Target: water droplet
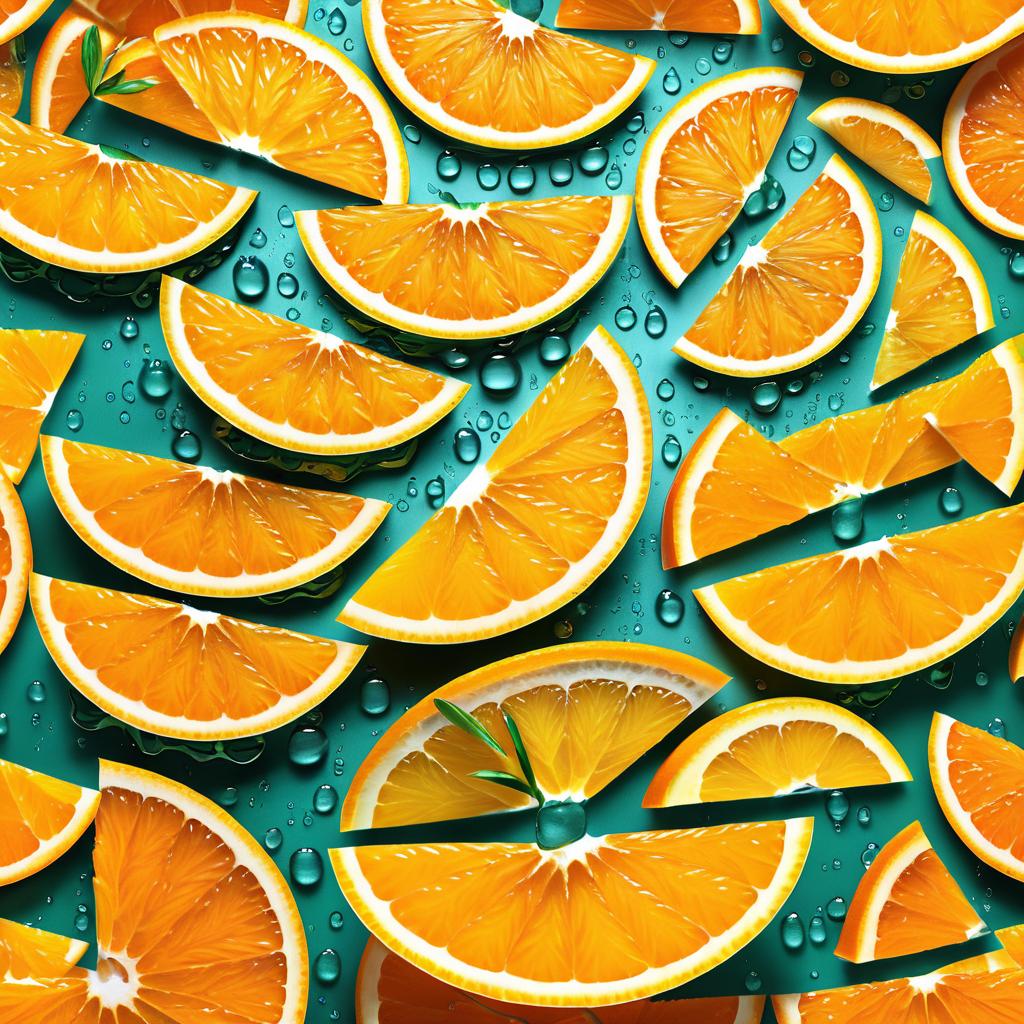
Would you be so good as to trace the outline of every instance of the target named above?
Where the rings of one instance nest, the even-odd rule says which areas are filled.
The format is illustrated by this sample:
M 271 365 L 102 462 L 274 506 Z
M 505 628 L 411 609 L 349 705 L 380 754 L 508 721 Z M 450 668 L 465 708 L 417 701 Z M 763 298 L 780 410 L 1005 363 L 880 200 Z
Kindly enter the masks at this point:
M 538 845 L 543 849 L 558 849 L 578 840 L 586 834 L 586 809 L 583 803 L 568 800 L 563 802 L 548 802 L 538 809 L 536 820 L 536 837 Z
M 866 825 L 870 824 L 872 817 L 870 809 L 868 806 L 862 806 L 858 809 L 857 816 L 858 822 L 862 825 Z
M 837 88 L 842 88 L 850 84 L 850 77 L 846 72 L 837 69 L 832 72 L 830 76 L 830 81 L 833 86 Z
M 332 35 L 339 36 L 345 31 L 346 25 L 346 19 L 344 14 L 339 8 L 334 7 L 327 18 L 327 24 L 328 30 Z
M 549 167 L 549 177 L 553 185 L 559 187 L 563 187 L 571 183 L 574 174 L 573 165 L 569 159 L 564 157 L 553 160 Z
M 8 734 L 9 726 L 8 718 L 6 713 L 0 712 L 0 738 L 4 737 Z
M 462 169 L 462 164 L 458 155 L 446 150 L 438 156 L 436 165 L 438 176 L 445 181 L 452 181 L 459 177 Z
M 694 376 L 692 379 L 692 383 L 695 390 L 702 393 L 708 391 L 710 387 L 710 379 L 700 376 Z
M 621 187 L 623 180 L 622 173 L 617 163 L 614 163 L 605 178 L 606 187 L 611 190 L 615 190 Z
M 718 64 L 724 64 L 728 62 L 732 55 L 733 51 L 733 43 L 730 41 L 720 41 L 713 47 L 712 54 L 712 59 Z
M 803 947 L 805 939 L 805 932 L 803 923 L 798 914 L 794 912 L 786 915 L 781 924 L 781 932 L 783 944 L 787 949 L 797 950 Z
M 47 692 L 45 684 L 41 680 L 36 680 L 29 683 L 26 689 L 26 695 L 28 702 L 37 704 L 45 702 L 47 697 Z
M 299 293 L 299 283 L 296 277 L 292 273 L 282 272 L 277 279 L 277 289 L 280 295 L 285 298 L 292 298 Z
M 870 867 L 878 853 L 879 846 L 873 842 L 869 842 L 863 851 L 860 858 L 862 865 L 866 868 Z
M 338 805 L 338 794 L 334 787 L 328 784 L 320 785 L 315 791 L 313 798 L 313 809 L 319 814 L 324 815 L 332 813 Z
M 670 434 L 665 437 L 662 445 L 661 452 L 662 458 L 666 465 L 670 467 L 675 467 L 680 461 L 682 454 L 681 444 L 675 435 Z
M 726 262 L 729 258 L 732 250 L 733 240 L 731 233 L 727 232 L 716 243 L 712 250 L 712 258 L 715 263 L 720 265 Z
M 812 137 L 802 135 L 795 138 L 787 155 L 787 162 L 794 171 L 804 171 L 810 166 L 816 151 L 816 143 Z
M 281 205 L 277 212 L 277 218 L 280 225 L 285 228 L 289 228 L 294 227 L 295 222 L 293 213 L 287 205 Z
M 772 53 L 780 53 L 784 47 L 784 41 L 782 37 L 776 36 L 771 40 L 770 47 Z
M 771 175 L 765 174 L 761 185 L 749 195 L 744 204 L 743 211 L 747 218 L 755 220 L 764 217 L 778 209 L 785 197 L 782 185 Z
M 172 454 L 179 460 L 190 462 L 195 462 L 200 457 L 202 449 L 200 440 L 197 435 L 188 430 L 184 430 L 175 437 L 171 445 Z
M 925 678 L 929 685 L 936 689 L 943 690 L 948 689 L 951 684 L 954 674 L 955 666 L 955 662 L 950 661 L 931 668 Z
M 317 956 L 314 967 L 315 976 L 318 982 L 327 985 L 333 985 L 339 980 L 341 973 L 341 961 L 337 952 L 327 947 Z
M 269 272 L 266 266 L 260 258 L 252 255 L 239 258 L 233 269 L 232 276 L 234 288 L 241 297 L 251 300 L 259 299 L 265 294 L 269 284 Z
M 328 744 L 327 737 L 319 727 L 314 725 L 300 725 L 292 733 L 289 739 L 287 749 L 289 760 L 294 764 L 300 766 L 312 766 L 320 763 L 326 755 Z
M 236 787 L 232 786 L 227 786 L 221 792 L 217 799 L 221 806 L 228 808 L 232 807 L 237 803 L 238 797 L 238 791 Z
M 77 907 L 77 911 L 73 919 L 73 925 L 76 931 L 80 933 L 84 933 L 88 930 L 90 923 L 89 915 L 85 905 L 81 904 Z
M 323 872 L 322 858 L 317 850 L 306 847 L 297 850 L 291 855 L 289 863 L 290 874 L 293 882 L 300 887 L 311 887 L 320 882 Z
M 667 378 L 663 378 L 656 387 L 656 394 L 659 399 L 666 402 L 671 401 L 675 395 L 675 386 L 672 381 Z
M 893 194 L 889 192 L 883 192 L 879 197 L 877 205 L 879 210 L 886 213 L 894 207 L 895 198 Z
M 1024 279 L 1024 251 L 1016 251 L 1011 254 L 1009 260 L 1008 267 L 1010 275 L 1019 279 Z
M 570 352 L 569 342 L 565 337 L 553 333 L 542 338 L 539 344 L 539 354 L 541 362 L 547 365 L 559 365 L 566 360 Z
M 425 487 L 425 493 L 430 507 L 434 509 L 440 509 L 444 503 L 445 495 L 445 484 L 442 477 L 438 476 L 428 481 Z
M 667 318 L 662 308 L 657 305 L 653 305 L 648 311 L 645 318 L 644 326 L 647 333 L 651 338 L 659 338 L 664 335 L 667 327 Z
M 776 410 L 782 398 L 782 392 L 780 387 L 775 381 L 766 381 L 754 387 L 751 393 L 751 399 L 754 409 L 761 414 L 770 414 Z
M 828 902 L 826 906 L 826 914 L 830 920 L 837 921 L 841 921 L 845 919 L 847 911 L 847 907 L 845 899 L 841 896 L 837 896 Z
M 995 737 L 1000 738 L 1005 738 L 1006 734 L 1005 722 L 1001 718 L 997 717 L 990 721 L 987 727 L 988 732 Z
M 863 528 L 863 520 L 864 498 L 858 497 L 844 500 L 834 508 L 831 514 L 831 526 L 833 535 L 838 542 L 848 543 L 854 541 L 861 536 Z
M 826 796 L 826 810 L 831 820 L 837 829 L 842 825 L 849 813 L 850 807 L 850 803 L 848 798 L 842 790 L 833 790 Z
M 962 496 L 958 489 L 954 487 L 947 487 L 940 493 L 940 508 L 942 512 L 948 515 L 957 515 L 962 512 L 964 503 Z
M 656 599 L 655 606 L 656 615 L 662 624 L 668 626 L 677 626 L 684 618 L 685 606 L 681 597 L 669 588 L 661 591 Z
M 363 711 L 372 716 L 379 716 L 389 711 L 391 700 L 390 687 L 385 680 L 375 677 L 364 680 L 360 692 L 360 704 Z
M 257 249 L 261 249 L 265 247 L 268 241 L 267 236 L 261 228 L 257 228 L 250 237 L 249 242 L 250 246 Z
M 579 158 L 580 171 L 589 176 L 595 176 L 603 172 L 608 164 L 609 154 L 606 148 L 596 144 L 583 151 Z M 641 114 L 641 127 L 643 122 Z
M 567 640 L 572 637 L 574 630 L 572 623 L 568 620 L 563 619 L 555 622 L 552 630 L 555 637 L 560 640 Z
M 635 327 L 637 320 L 637 315 L 634 309 L 630 306 L 624 305 L 617 310 L 614 315 L 614 320 L 615 324 L 620 330 L 627 331 Z
M 481 450 L 480 438 L 476 431 L 467 427 L 462 427 L 455 432 L 453 445 L 456 456 L 461 462 L 469 464 L 474 463 L 478 460 Z
M 343 914 L 339 911 L 333 911 L 329 917 L 329 925 L 331 929 L 336 931 L 342 929 L 344 922 Z
M 508 170 L 508 184 L 511 191 L 517 194 L 522 194 L 528 192 L 535 186 L 535 172 L 529 164 L 516 164 Z
M 513 356 L 503 353 L 493 353 L 481 365 L 479 373 L 479 379 L 485 390 L 492 394 L 501 395 L 511 394 L 518 388 L 521 381 L 521 368 Z
M 671 67 L 665 74 L 663 78 L 663 89 L 666 94 L 675 95 L 679 93 L 681 88 L 681 82 L 678 73 L 674 67 Z
M 82 427 L 84 423 L 84 415 L 77 409 L 68 410 L 66 417 L 66 422 L 69 429 L 74 432 L 78 432 Z
M 803 50 L 798 53 L 797 58 L 799 63 L 804 67 L 812 67 L 816 62 L 815 56 L 809 51 Z
M 756 993 L 760 991 L 762 987 L 762 980 L 757 971 L 751 971 L 745 976 L 744 983 L 745 987 L 748 993 Z
M 817 914 L 810 919 L 808 927 L 808 936 L 812 945 L 819 946 L 823 945 L 827 940 L 827 933 L 825 923 L 823 917 Z
M 477 170 L 477 180 L 480 187 L 487 191 L 491 191 L 495 189 L 499 186 L 501 177 L 500 170 L 492 164 L 486 163 L 480 165 Z
M 510 0 L 510 7 L 513 12 L 529 20 L 536 21 L 541 15 L 543 8 L 543 0 Z
M 403 129 L 403 134 L 410 143 L 416 145 L 420 143 L 422 139 L 422 134 L 418 126 L 411 124 L 406 124 Z
M 442 352 L 440 356 L 441 360 L 449 369 L 458 370 L 463 368 L 468 365 L 469 360 L 467 355 L 463 352 L 457 349 L 450 349 Z
M 989 682 L 989 677 L 987 673 L 983 671 L 978 671 L 975 678 L 976 685 L 980 687 L 986 687 Z
M 134 317 L 126 316 L 123 320 L 120 326 L 119 331 L 121 338 L 127 341 L 133 340 L 137 338 L 140 330 L 137 322 Z
M 689 41 L 689 36 L 687 33 L 679 32 L 672 32 L 668 34 L 668 39 L 671 44 L 679 48 L 685 47 Z

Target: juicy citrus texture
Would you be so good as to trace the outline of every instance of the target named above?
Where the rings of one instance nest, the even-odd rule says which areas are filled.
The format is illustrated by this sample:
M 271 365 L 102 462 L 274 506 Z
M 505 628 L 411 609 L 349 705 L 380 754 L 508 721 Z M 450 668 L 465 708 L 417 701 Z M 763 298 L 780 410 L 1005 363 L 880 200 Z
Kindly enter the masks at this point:
M 335 568 L 361 546 L 381 522 L 391 506 L 378 500 L 285 485 L 201 466 L 44 436 L 40 441 L 47 481 L 63 516 L 86 543 L 114 565 L 152 584 L 183 592 L 216 596 L 254 596 L 303 584 Z
M 99 146 L 73 140 L 38 127 L 32 127 L 0 114 L 0 238 L 33 256 L 63 267 L 97 273 L 119 273 L 163 267 L 198 253 L 234 227 L 255 199 L 255 192 L 141 160 L 113 156 Z
M 760 241 L 746 250 L 730 277 L 674 348 L 675 353 L 707 369 L 738 376 L 759 376 L 797 369 L 831 350 L 847 335 L 867 307 L 877 287 L 881 268 L 881 234 L 875 209 L 861 182 L 838 156 L 833 156 L 817 179 Z
M 837 789 L 910 781 L 910 772 L 896 750 L 878 730 L 847 710 L 816 699 L 788 697 L 763 700 L 728 711 L 700 727 L 679 745 L 657 771 L 644 797 L 644 806 L 653 807 L 776 796 L 813 789 Z
M 299 1024 L 304 1020 L 308 966 L 304 935 L 295 903 L 281 874 L 265 852 L 233 819 L 210 801 L 182 785 L 137 768 L 100 761 L 102 799 L 96 821 L 94 860 L 98 956 L 96 971 L 73 968 L 61 977 L 35 977 L 29 982 L 0 985 L 0 1015 L 6 1024 L 109 1024 L 152 1024 L 244 1021 L 262 1024 Z
M 363 26 L 369 51 L 382 77 L 401 102 L 431 126 L 452 137 L 480 145 L 507 149 L 534 148 L 567 143 L 586 136 L 610 122 L 639 96 L 655 67 L 654 61 L 547 29 L 491 0 L 366 0 L 363 6 Z
M 64 974 L 79 961 L 88 947 L 84 941 L 69 938 L 0 918 L 0 984 L 37 977 L 58 977 Z
M 334 455 L 378 450 L 403 443 L 429 427 L 451 411 L 469 389 L 469 385 L 384 356 L 375 351 L 203 291 L 169 276 L 161 284 L 161 322 L 169 351 L 180 373 L 207 405 L 246 433 L 288 450 Z
M 613 642 L 583 642 L 537 651 L 496 662 L 441 687 L 410 710 L 380 738 L 353 778 L 342 810 L 341 829 L 380 827 L 457 818 L 525 807 L 533 801 L 524 795 L 470 776 L 481 768 L 521 774 L 502 712 L 511 715 L 520 731 L 541 789 L 550 800 L 591 798 L 721 688 L 728 678 L 699 660 L 661 648 Z M 433 698 L 449 700 L 484 723 L 509 756 L 503 757 L 452 725 L 435 709 Z
M 1024 925 L 1016 925 L 1004 929 L 996 930 L 995 935 L 1009 955 L 1022 967 L 1024 967 Z
M 0 43 L 5 43 L 12 40 L 35 22 L 45 12 L 53 0 L 0 0 Z
M 19 54 L 16 40 L 0 44 L 0 112 L 12 116 L 16 115 L 21 103 L 24 88 L 25 68 L 23 53 Z
M 95 17 L 104 21 L 128 39 L 152 35 L 158 26 L 187 15 L 218 12 L 226 10 L 250 12 L 300 25 L 305 21 L 308 5 L 307 0 L 74 0 Z
M 370 208 L 364 206 L 296 213 L 296 219 L 303 247 L 327 282 L 356 308 L 382 322 L 421 335 L 454 339 L 493 337 L 527 329 L 554 317 L 580 298 L 604 275 L 625 239 L 632 203 L 628 196 L 561 196 L 543 200 L 485 203 L 472 210 L 448 204 L 411 205 Z
M 1024 505 L 1015 505 L 928 530 L 894 536 L 756 572 L 693 591 L 716 625 L 740 648 L 765 663 L 796 675 L 836 683 L 863 683 L 896 677 L 932 664 L 955 653 L 997 621 L 1024 590 Z
M 0 759 L 0 886 L 16 882 L 46 867 L 68 850 L 78 839 L 93 820 L 99 800 L 99 793 Z
M 484 464 L 478 464 L 438 511 L 358 589 L 338 618 L 349 626 L 382 637 L 445 644 L 497 635 L 532 622 L 577 596 L 606 568 L 621 549 L 638 520 L 651 482 L 651 420 L 636 367 L 604 330 L 598 327 L 539 395 Z
M 757 34 L 761 28 L 761 16 L 756 0 L 625 0 L 562 0 L 555 19 L 556 27 L 597 30 L 639 31 L 652 30 L 739 34 Z
M 373 846 L 330 851 L 341 889 L 365 925 L 393 951 L 440 980 L 485 997 L 534 1005 L 594 1006 L 651 996 L 705 972 L 745 944 L 768 923 L 791 892 L 808 851 L 812 819 L 588 837 L 551 852 L 532 844 L 473 843 Z
M 0 474 L 0 653 L 4 650 L 12 638 L 21 616 L 24 607 L 32 561 L 32 551 L 28 523 L 18 493 L 5 475 Z
M 802 83 L 802 74 L 787 69 L 765 67 L 731 74 L 701 87 L 680 101 L 656 126 L 644 148 L 637 174 L 637 215 L 644 241 L 656 264 L 669 281 L 677 288 L 737 217 L 747 197 L 760 185 L 769 159 L 786 124 Z
M 1017 682 L 1024 678 L 1024 632 L 1019 621 L 1012 633 L 1008 659 L 1008 670 L 1011 681 Z
M 87 699 L 121 721 L 159 735 L 199 741 L 216 741 L 264 733 L 295 719 L 325 699 L 346 679 L 366 648 L 196 610 L 178 603 L 34 575 L 31 586 L 32 606 L 43 641 L 62 672 Z

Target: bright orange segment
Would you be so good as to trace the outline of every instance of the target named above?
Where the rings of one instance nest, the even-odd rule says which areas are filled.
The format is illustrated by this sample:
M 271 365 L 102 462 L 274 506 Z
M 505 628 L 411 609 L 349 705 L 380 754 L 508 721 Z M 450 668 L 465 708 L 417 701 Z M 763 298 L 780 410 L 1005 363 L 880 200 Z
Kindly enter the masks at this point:
M 557 27 L 567 28 L 615 31 L 673 31 L 739 34 L 757 34 L 761 28 L 761 16 L 756 0 L 639 0 L 561 0 L 555 23 Z
M 4 919 L 0 919 L 0 979 L 7 981 L 28 979 L 35 977 L 61 977 L 77 963 L 87 949 L 87 943 L 51 933 Z
M 996 938 L 1000 941 L 1007 952 L 1024 969 L 1024 925 L 1015 925 L 995 932 Z
M 24 50 L 16 39 L 8 42 L 0 44 L 0 113 L 16 116 L 21 103 L 24 87 L 25 71 Z
M 40 18 L 50 5 L 53 0 L 0 0 L 0 43 L 6 43 L 19 35 Z
M 31 541 L 27 519 L 18 494 L 13 485 L 4 475 L 0 474 L 0 653 L 4 650 L 15 632 L 24 607 L 32 561 Z

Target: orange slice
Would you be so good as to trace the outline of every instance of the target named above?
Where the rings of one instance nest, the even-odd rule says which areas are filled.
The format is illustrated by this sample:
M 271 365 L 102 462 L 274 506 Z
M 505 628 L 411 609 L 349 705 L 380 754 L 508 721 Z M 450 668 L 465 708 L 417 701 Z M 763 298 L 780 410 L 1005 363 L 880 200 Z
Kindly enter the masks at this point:
M 757 0 L 653 0 L 562 0 L 556 16 L 555 25 L 560 28 L 618 31 L 674 31 L 735 34 L 757 34 L 761 29 L 761 17 Z
M 477 465 L 437 512 L 361 586 L 342 611 L 339 621 L 373 635 L 416 642 L 451 643 L 494 636 L 533 622 L 570 601 L 590 585 L 619 553 L 640 517 L 650 485 L 652 441 L 649 411 L 635 366 L 600 326 L 556 375 L 484 463 Z
M 629 196 L 568 196 L 533 201 L 484 203 L 466 208 L 444 203 L 371 208 L 364 206 L 296 213 L 296 220 L 302 243 L 314 265 L 334 289 L 355 308 L 381 322 L 420 335 L 457 340 L 495 337 L 523 331 L 558 315 L 588 292 L 609 268 L 625 238 L 632 210 Z
M 851 97 L 839 97 L 823 103 L 807 117 L 810 122 L 831 136 L 855 156 L 898 187 L 925 204 L 930 203 L 933 177 L 926 161 L 940 157 L 940 149 L 931 137 L 906 115 L 882 103 Z
M 874 727 L 842 707 L 811 698 L 788 697 L 762 700 L 728 711 L 700 727 L 679 745 L 657 771 L 642 801 L 646 808 L 785 795 L 815 789 L 839 789 L 911 781 L 910 771 L 892 744 Z
M 783 68 L 762 67 L 737 72 L 704 84 L 680 101 L 661 119 L 645 145 L 637 171 L 637 217 L 644 241 L 659 270 L 677 288 L 737 218 L 748 196 L 760 186 L 768 162 L 795 102 L 804 76 L 799 72 Z
M 944 352 L 994 326 L 991 302 L 984 277 L 971 253 L 949 229 L 927 214 L 917 210 L 904 250 L 885 331 L 870 386 L 876 388 L 888 383 Z
M 255 192 L 141 160 L 21 123 L 0 113 L 0 238 L 31 255 L 59 266 L 94 273 L 123 273 L 167 266 L 202 251 L 236 225 L 255 199 Z
M 857 886 L 835 952 L 837 956 L 858 963 L 911 954 L 963 942 L 987 931 L 986 927 L 932 847 L 919 822 L 915 821 L 883 846 Z
M 344 894 L 364 924 L 394 952 L 441 981 L 491 999 L 548 1006 L 595 1006 L 647 997 L 680 984 L 713 968 L 759 933 L 788 898 L 806 858 L 812 830 L 811 818 L 590 837 L 553 850 L 517 843 L 442 843 L 418 845 L 380 845 L 331 850 L 331 861 Z
M 1011 636 L 1008 663 L 1009 676 L 1012 682 L 1019 682 L 1024 676 L 1024 628 L 1022 628 L 1022 622 L 1018 622 Z
M 547 29 L 492 0 L 364 0 L 363 25 L 367 46 L 380 74 L 396 97 L 422 120 L 448 136 L 478 145 L 506 149 L 533 149 L 564 144 L 587 136 L 615 119 L 639 96 L 654 70 L 655 61 Z
M 17 39 L 0 44 L 0 113 L 15 116 L 20 108 L 24 89 L 25 69 L 24 51 Z
M 45 868 L 70 849 L 93 821 L 99 801 L 99 793 L 0 759 L 0 852 L 0 886 L 19 881 Z
M 800 368 L 827 353 L 843 340 L 865 311 L 877 288 L 881 267 L 881 235 L 876 211 L 862 183 L 839 157 L 834 155 L 813 184 L 758 243 L 748 248 L 728 279 L 673 350 L 680 356 L 709 370 L 744 377 L 781 373 Z
M 303 584 L 335 568 L 361 546 L 381 522 L 391 506 L 377 500 L 274 483 L 225 471 L 46 436 L 40 440 L 47 482 L 60 511 L 81 539 L 112 564 L 147 582 L 176 591 L 220 597 L 266 594 Z
M 1024 750 L 983 730 L 965 725 L 947 716 L 934 713 L 929 740 L 929 766 L 936 797 L 950 825 L 975 856 L 996 870 L 1024 882 L 1024 835 L 1019 826 L 1024 807 Z
M 122 722 L 162 736 L 210 742 L 266 733 L 295 719 L 323 701 L 347 678 L 366 649 L 362 647 L 253 623 L 159 599 L 34 575 L 31 584 L 32 607 L 40 633 L 49 653 L 66 677 L 87 699 Z
M 13 485 L 4 475 L 0 473 L 0 653 L 6 648 L 14 634 L 24 608 L 32 562 L 32 551 L 28 523 L 19 497 Z
M 1024 925 L 1015 925 L 995 932 L 995 936 L 1000 942 L 1009 955 L 1013 957 L 1020 966 L 1024 968 Z
M 378 741 L 353 778 L 342 809 L 342 830 L 452 819 L 530 806 L 531 797 L 470 776 L 477 769 L 519 772 L 502 711 L 513 716 L 530 756 L 540 788 L 550 800 L 585 800 L 597 793 L 722 687 L 728 678 L 704 662 L 663 648 L 620 642 L 583 642 L 540 650 L 499 661 L 452 681 L 405 713 Z M 503 757 L 449 723 L 435 708 L 434 697 L 452 702 L 484 723 L 509 756 Z
M 0 1016 L 6 1024 L 96 1024 L 117 1021 L 121 1024 L 212 1021 L 257 1021 L 276 1024 L 302 1024 L 306 1009 L 308 961 L 302 925 L 295 902 L 281 873 L 255 840 L 221 808 L 181 784 L 135 767 L 100 761 L 102 798 L 97 818 L 94 857 L 98 957 L 96 970 L 73 968 L 61 977 L 37 977 L 0 986 Z
M 205 403 L 231 423 L 252 436 L 292 451 L 337 455 L 377 450 L 404 443 L 435 424 L 458 404 L 469 389 L 469 385 L 384 356 L 372 350 L 232 301 L 164 276 L 161 286 L 161 320 L 168 349 L 180 374 Z
M 741 649 L 762 662 L 795 675 L 833 683 L 867 683 L 900 676 L 935 663 L 959 651 L 997 621 L 1024 591 L 1024 505 L 1015 505 L 928 530 L 897 535 L 756 572 L 693 591 L 718 628 Z
M 0 43 L 8 42 L 18 36 L 39 19 L 51 4 L 53 0 L 5 0 L 0 7 Z
M 0 978 L 4 983 L 38 977 L 61 977 L 81 959 L 88 947 L 86 942 L 69 938 L 0 918 Z

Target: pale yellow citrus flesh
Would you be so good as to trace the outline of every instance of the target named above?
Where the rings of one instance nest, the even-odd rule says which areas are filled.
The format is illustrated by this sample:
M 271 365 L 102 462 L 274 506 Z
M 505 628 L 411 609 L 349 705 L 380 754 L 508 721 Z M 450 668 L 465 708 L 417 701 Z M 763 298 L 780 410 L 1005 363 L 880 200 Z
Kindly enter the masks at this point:
M 0 44 L 0 113 L 15 116 L 21 104 L 24 89 L 25 71 L 24 61 L 20 57 L 14 40 Z
M 37 977 L 61 977 L 79 961 L 87 949 L 87 943 L 0 918 L 0 979 L 7 981 L 22 980 Z
M 756 0 L 634 0 L 561 0 L 555 20 L 556 27 L 565 28 L 613 31 L 673 31 L 742 34 L 757 34 L 761 28 L 761 16 Z
M 12 638 L 20 620 L 27 594 L 28 580 L 32 564 L 32 547 L 26 515 L 17 492 L 7 477 L 0 474 L 0 653 L 4 650 Z

